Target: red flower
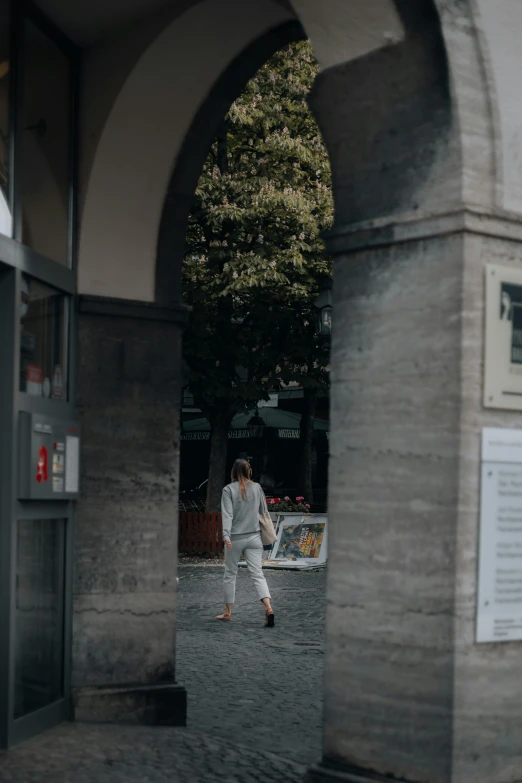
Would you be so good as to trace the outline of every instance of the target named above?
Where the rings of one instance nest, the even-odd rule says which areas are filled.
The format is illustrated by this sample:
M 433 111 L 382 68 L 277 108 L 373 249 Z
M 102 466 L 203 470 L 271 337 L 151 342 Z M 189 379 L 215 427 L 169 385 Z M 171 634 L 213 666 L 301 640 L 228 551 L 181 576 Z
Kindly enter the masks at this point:
M 274 498 L 273 503 L 277 504 L 280 503 L 280 498 Z

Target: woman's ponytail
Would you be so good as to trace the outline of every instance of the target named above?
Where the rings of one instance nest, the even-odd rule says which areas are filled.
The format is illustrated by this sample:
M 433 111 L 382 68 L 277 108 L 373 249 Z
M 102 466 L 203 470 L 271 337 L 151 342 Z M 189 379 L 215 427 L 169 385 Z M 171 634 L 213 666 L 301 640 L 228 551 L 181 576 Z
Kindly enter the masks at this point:
M 233 482 L 236 481 L 238 482 L 242 499 L 245 501 L 247 500 L 247 488 L 251 481 L 251 473 L 252 475 L 251 467 L 248 461 L 244 459 L 237 459 L 234 464 L 232 469 L 231 476 Z

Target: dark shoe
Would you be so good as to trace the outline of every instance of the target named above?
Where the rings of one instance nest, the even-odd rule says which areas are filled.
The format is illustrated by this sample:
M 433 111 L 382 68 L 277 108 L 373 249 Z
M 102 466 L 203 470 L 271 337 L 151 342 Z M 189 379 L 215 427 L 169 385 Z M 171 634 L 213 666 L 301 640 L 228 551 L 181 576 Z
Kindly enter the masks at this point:
M 265 627 L 274 627 L 275 625 L 275 616 L 273 611 L 271 612 L 266 612 L 266 616 Z

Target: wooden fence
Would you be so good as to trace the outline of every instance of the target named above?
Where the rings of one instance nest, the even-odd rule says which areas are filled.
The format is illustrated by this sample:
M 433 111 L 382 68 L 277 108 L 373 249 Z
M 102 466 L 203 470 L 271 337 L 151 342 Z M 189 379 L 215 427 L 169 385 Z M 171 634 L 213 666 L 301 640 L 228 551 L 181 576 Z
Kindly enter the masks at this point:
M 202 554 L 215 554 L 222 553 L 223 549 L 222 528 L 221 513 L 194 512 L 179 512 L 179 540 L 178 547 L 180 553 L 189 554 L 195 553 Z

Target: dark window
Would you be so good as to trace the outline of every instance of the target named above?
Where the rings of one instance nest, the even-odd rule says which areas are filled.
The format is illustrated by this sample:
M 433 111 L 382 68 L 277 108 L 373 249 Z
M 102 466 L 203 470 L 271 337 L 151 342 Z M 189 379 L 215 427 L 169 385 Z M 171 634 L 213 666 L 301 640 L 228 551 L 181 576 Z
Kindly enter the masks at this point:
M 58 263 L 69 264 L 70 172 L 72 124 L 71 119 L 72 81 L 71 63 L 67 55 L 31 21 L 26 20 L 24 24 L 23 72 L 21 118 L 20 171 L 22 218 L 22 242 Z
M 67 399 L 67 296 L 31 278 L 23 277 L 20 306 L 21 328 L 20 390 L 29 394 L 63 400 Z

